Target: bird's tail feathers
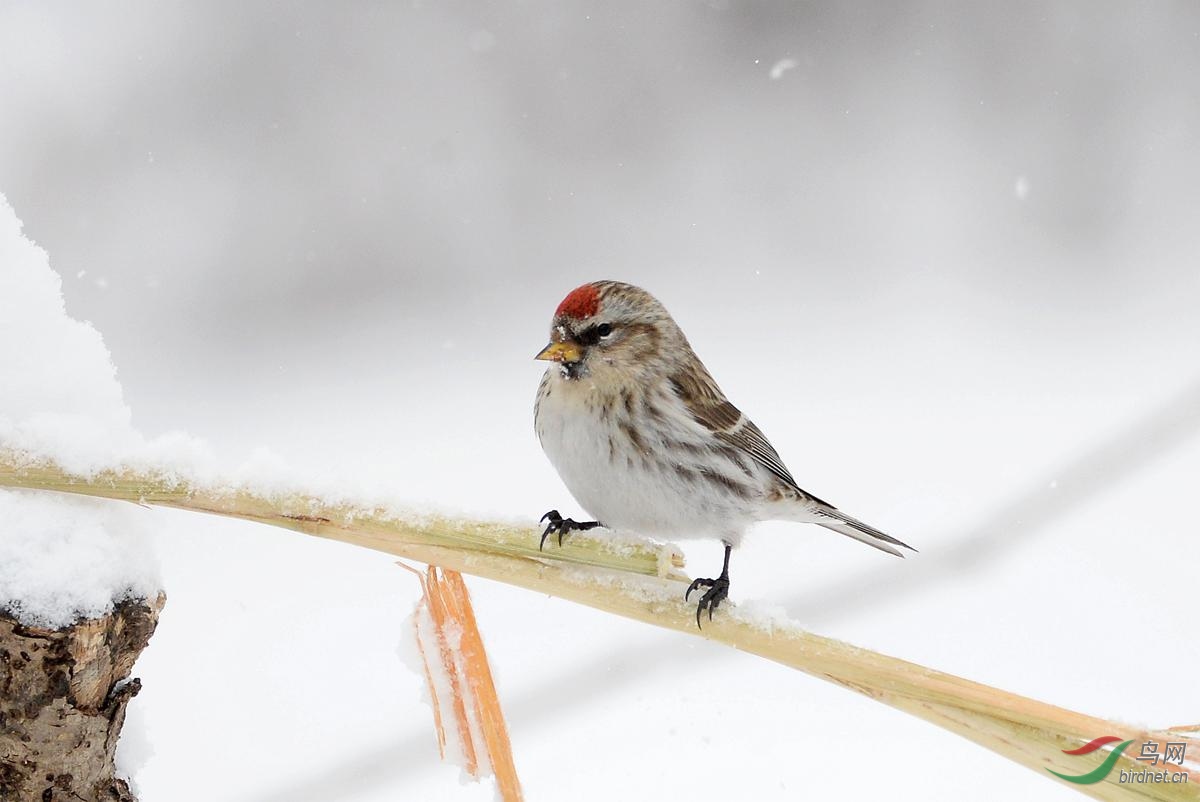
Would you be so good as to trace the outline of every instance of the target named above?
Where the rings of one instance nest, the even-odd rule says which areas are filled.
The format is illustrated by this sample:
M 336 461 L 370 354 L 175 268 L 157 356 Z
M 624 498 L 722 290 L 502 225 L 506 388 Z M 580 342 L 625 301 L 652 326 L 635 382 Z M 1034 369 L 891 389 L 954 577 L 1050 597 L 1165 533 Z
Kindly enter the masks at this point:
M 897 547 L 916 552 L 916 549 L 903 542 L 828 505 L 823 505 L 815 510 L 814 522 L 828 529 L 850 537 L 885 552 L 903 558 L 904 554 Z

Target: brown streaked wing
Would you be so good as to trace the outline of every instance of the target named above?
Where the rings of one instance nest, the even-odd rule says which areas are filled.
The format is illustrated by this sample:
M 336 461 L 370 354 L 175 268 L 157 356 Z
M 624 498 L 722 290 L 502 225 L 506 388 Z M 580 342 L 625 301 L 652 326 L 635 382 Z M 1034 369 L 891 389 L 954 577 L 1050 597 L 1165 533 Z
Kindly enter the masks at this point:
M 670 378 L 670 382 L 676 393 L 695 420 L 710 431 L 720 440 L 746 454 L 803 497 L 823 503 L 799 487 L 776 451 L 759 428 L 724 396 L 706 370 L 701 376 L 682 372 Z
M 832 519 L 836 523 L 816 522 L 821 525 L 897 556 L 904 556 L 886 543 L 916 551 L 911 546 L 841 512 L 831 504 L 799 488 L 778 454 L 757 426 L 728 401 L 705 369 L 701 367 L 696 373 L 680 372 L 670 378 L 672 387 L 693 418 L 720 440 L 748 455 L 805 500 L 818 505 L 817 512 Z

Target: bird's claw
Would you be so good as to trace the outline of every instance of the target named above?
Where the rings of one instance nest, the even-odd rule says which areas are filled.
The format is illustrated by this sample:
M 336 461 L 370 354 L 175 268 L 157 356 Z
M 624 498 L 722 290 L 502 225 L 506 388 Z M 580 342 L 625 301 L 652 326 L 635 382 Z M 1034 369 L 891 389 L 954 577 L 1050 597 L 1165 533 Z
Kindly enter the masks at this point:
M 557 510 L 551 510 L 542 516 L 538 523 L 550 521 L 540 538 L 539 551 L 543 550 L 546 538 L 552 533 L 557 533 L 558 544 L 561 548 L 564 534 L 574 531 L 585 531 L 601 525 L 596 521 L 578 522 L 570 518 L 564 519 Z
M 699 598 L 696 613 L 697 627 L 701 628 L 701 615 L 706 609 L 711 622 L 713 613 L 717 609 L 721 602 L 728 598 L 728 592 L 730 583 L 728 577 L 724 575 L 715 579 L 702 578 L 694 580 L 689 587 L 685 594 L 685 601 L 689 600 L 691 593 L 702 587 L 708 587 L 707 591 Z

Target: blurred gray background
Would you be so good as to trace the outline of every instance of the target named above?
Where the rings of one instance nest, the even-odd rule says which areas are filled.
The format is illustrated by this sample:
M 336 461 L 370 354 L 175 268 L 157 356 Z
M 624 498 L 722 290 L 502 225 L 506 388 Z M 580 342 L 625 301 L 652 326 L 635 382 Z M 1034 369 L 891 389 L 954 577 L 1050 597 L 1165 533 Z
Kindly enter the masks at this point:
M 919 558 L 884 563 L 858 545 L 793 526 L 765 524 L 735 557 L 734 599 L 763 598 L 821 632 L 1088 712 L 1165 725 L 1196 720 L 1177 692 L 1193 680 L 1197 643 L 1163 601 L 1195 581 L 1194 477 L 1200 474 L 1200 4 L 1183 2 L 822 3 L 706 2 L 0 4 L 0 188 L 63 278 L 68 312 L 94 322 L 111 350 L 137 426 L 148 435 L 185 428 L 234 458 L 261 444 L 307 471 L 407 501 L 531 521 L 550 506 L 577 513 L 532 435 L 532 406 L 550 314 L 565 292 L 588 279 L 617 278 L 644 285 L 666 302 L 726 391 L 769 435 L 802 486 L 921 548 Z M 394 640 L 417 588 L 380 556 L 227 522 L 154 512 L 171 605 L 140 669 L 157 756 L 140 778 L 151 799 L 208 798 L 189 780 L 196 758 L 236 733 L 248 740 L 211 757 L 244 801 L 465 797 L 437 764 L 417 681 L 396 665 Z M 649 796 L 725 795 L 792 799 L 851 775 L 867 795 L 901 798 L 1050 798 L 1051 785 L 909 720 L 718 650 L 488 583 L 472 583 L 531 798 Z M 873 752 L 865 773 L 856 737 L 866 731 L 946 756 L 937 773 L 906 782 L 905 749 Z M 663 752 L 672 769 L 593 779 L 576 761 L 602 746 L 613 761 Z M 310 661 L 330 633 L 355 641 L 359 661 Z M 687 555 L 697 576 L 720 564 L 719 544 L 695 544 Z M 198 687 L 191 677 L 219 674 L 243 665 L 237 686 Z M 327 712 L 308 704 L 336 684 L 348 702 Z M 714 777 L 711 768 L 759 758 L 767 767 Z
M 139 420 L 148 430 L 187 424 L 154 411 L 155 377 L 169 369 L 181 398 L 202 395 L 205 387 L 305 370 L 305 344 L 340 342 L 348 380 L 363 331 L 431 348 L 543 326 L 560 295 L 582 280 L 609 276 L 645 284 L 676 308 L 714 297 L 736 310 L 759 310 L 822 349 L 839 326 L 960 336 L 988 327 L 1031 338 L 1086 338 L 1114 326 L 1169 326 L 1196 298 L 1200 233 L 1200 7 L 1193 3 L 741 3 L 709 2 L 150 3 L 0 6 L 0 187 L 63 276 L 69 307 L 104 332 Z M 942 301 L 964 295 L 987 300 L 976 308 Z

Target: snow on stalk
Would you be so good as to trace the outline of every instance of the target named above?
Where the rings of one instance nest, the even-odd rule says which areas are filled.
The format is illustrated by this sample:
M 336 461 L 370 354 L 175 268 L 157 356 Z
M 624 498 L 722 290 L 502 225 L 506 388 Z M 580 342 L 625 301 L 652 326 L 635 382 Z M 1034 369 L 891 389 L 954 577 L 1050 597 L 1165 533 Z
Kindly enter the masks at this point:
M 0 486 L 51 490 L 200 512 L 256 521 L 406 557 L 405 547 L 440 546 L 467 551 L 529 559 L 550 558 L 562 562 L 684 581 L 682 554 L 672 546 L 625 539 L 616 542 L 578 532 L 546 552 L 539 551 L 539 539 L 532 530 L 502 523 L 463 520 L 384 507 L 332 501 L 300 493 L 262 492 L 245 485 L 221 485 L 211 482 L 194 482 L 170 472 L 148 469 L 100 470 L 88 476 L 71 475 L 51 461 L 43 461 L 0 447 Z
M 472 778 L 479 779 L 490 774 L 495 777 L 497 791 L 502 802 L 520 802 L 523 798 L 506 724 L 466 585 L 460 572 L 429 566 L 424 573 L 399 561 L 400 566 L 416 575 L 421 585 L 422 597 L 411 619 L 424 674 L 428 685 L 440 755 L 444 760 L 448 757 L 446 726 L 442 711 L 445 707 L 453 712 L 457 749 L 462 767 Z
M 408 518 L 392 511 L 360 508 L 343 502 L 327 503 L 312 495 L 256 493 L 253 488 L 219 489 L 197 486 L 170 475 L 130 470 L 100 472 L 90 477 L 68 475 L 54 465 L 0 453 L 0 486 L 54 490 L 212 513 L 267 523 L 514 585 L 676 631 L 701 636 L 820 677 L 938 725 L 1065 785 L 1049 771 L 1069 776 L 1083 774 L 1112 758 L 1111 770 L 1102 780 L 1069 786 L 1101 800 L 1196 800 L 1200 786 L 1200 736 L 1196 727 L 1152 730 L 1078 713 L 805 631 L 788 620 L 756 612 L 751 605 L 723 607 L 701 632 L 696 627 L 694 604 L 684 603 L 680 556 L 668 547 L 622 543 L 620 549 L 607 548 L 603 539 L 574 533 L 562 548 L 539 552 L 536 528 L 445 518 Z M 1121 771 L 1136 772 L 1146 768 L 1135 759 L 1141 742 L 1185 742 L 1187 761 L 1178 769 L 1188 774 L 1184 783 L 1120 783 Z M 1116 755 L 1113 744 L 1096 750 L 1090 758 L 1067 754 L 1103 736 L 1114 736 L 1132 747 Z M 913 771 L 935 769 L 916 758 Z

